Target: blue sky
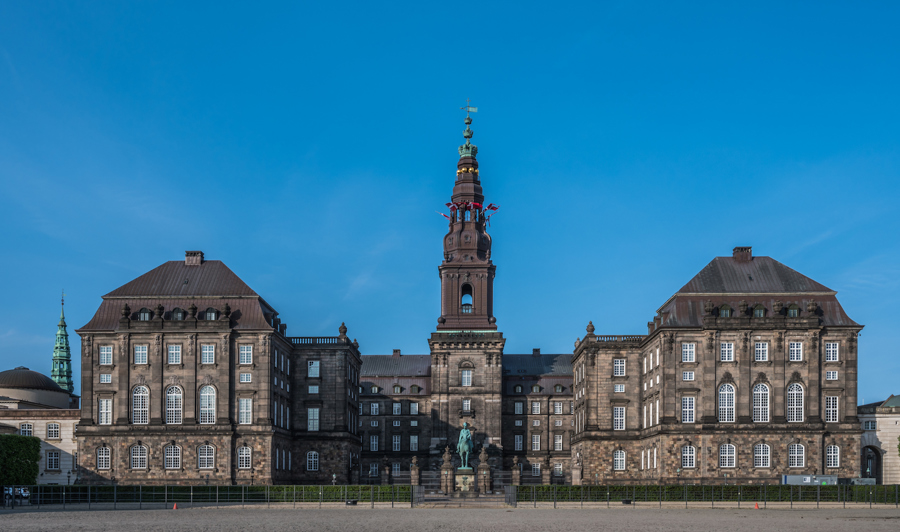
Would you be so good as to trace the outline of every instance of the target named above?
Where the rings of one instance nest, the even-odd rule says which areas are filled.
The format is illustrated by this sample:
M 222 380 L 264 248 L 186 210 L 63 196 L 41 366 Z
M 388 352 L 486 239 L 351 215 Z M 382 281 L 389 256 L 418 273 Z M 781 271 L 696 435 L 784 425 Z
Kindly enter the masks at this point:
M 191 248 L 223 261 L 281 312 L 291 335 L 333 335 L 344 320 L 365 353 L 425 353 L 439 313 L 438 267 L 446 221 L 435 213 L 450 198 L 466 97 L 479 107 L 473 126 L 487 200 L 502 205 L 492 224 L 497 324 L 508 338 L 507 352 L 569 352 L 590 319 L 603 334 L 642 334 L 657 308 L 715 256 L 729 255 L 735 245 L 750 245 L 835 290 L 850 317 L 867 326 L 860 339 L 860 399 L 868 403 L 900 391 L 895 308 L 900 297 L 900 245 L 898 241 L 900 74 L 899 6 L 893 2 L 762 2 L 410 3 L 46 2 L 0 3 L 0 220 L 4 229 L 0 276 L 5 282 L 0 313 L 0 369 L 22 364 L 49 374 L 60 289 L 65 288 L 77 373 L 79 345 L 73 331 L 88 321 L 105 293 Z

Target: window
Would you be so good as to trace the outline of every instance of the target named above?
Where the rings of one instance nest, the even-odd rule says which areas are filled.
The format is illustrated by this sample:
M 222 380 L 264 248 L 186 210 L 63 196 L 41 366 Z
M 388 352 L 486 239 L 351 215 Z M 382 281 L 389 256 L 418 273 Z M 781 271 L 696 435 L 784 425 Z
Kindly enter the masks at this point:
M 174 445 L 165 446 L 164 453 L 164 465 L 165 469 L 181 469 L 181 448 Z
M 149 389 L 145 386 L 137 386 L 133 389 L 132 398 L 132 424 L 147 424 L 149 416 Z
M 378 386 L 372 386 L 370 390 L 370 393 L 373 394 L 377 394 L 379 390 Z
M 213 321 L 217 319 L 217 312 L 214 308 L 210 307 L 207 310 L 201 313 L 201 318 L 206 320 Z
M 418 451 L 418 435 L 410 435 L 409 446 L 409 450 L 412 451 Z
M 379 403 L 375 402 L 372 402 L 370 406 L 370 415 L 379 415 Z
M 378 435 L 370 435 L 370 446 L 369 450 L 373 452 L 377 452 L 378 450 Z
M 60 455 L 59 451 L 48 451 L 46 458 L 47 465 L 46 469 L 51 470 L 60 470 Z
M 789 361 L 802 361 L 803 357 L 803 346 L 802 342 L 789 342 Z
M 147 447 L 142 445 L 136 445 L 131 448 L 131 469 L 147 469 Z
M 531 387 L 531 391 L 534 393 L 538 393 L 542 390 L 541 389 L 539 385 L 534 385 Z
M 375 427 L 377 427 L 379 424 L 378 420 L 373 420 L 371 421 L 370 422 L 370 426 Z
M 409 423 L 411 428 L 412 427 L 417 427 L 418 425 L 418 421 L 416 420 L 412 420 Z
M 111 451 L 109 447 L 101 447 L 97 449 L 97 469 L 103 470 L 107 470 L 111 468 Z
M 134 351 L 134 364 L 148 364 L 148 345 L 135 345 L 133 349 Z
M 33 425 L 30 423 L 22 423 L 20 426 L 19 434 L 23 436 L 33 436 Z
M 393 415 L 400 415 L 401 413 L 401 403 L 396 402 L 392 404 L 392 411 Z
M 558 384 L 554 387 L 555 394 L 556 393 L 562 393 L 563 391 L 563 386 Z
M 865 421 L 863 424 L 863 429 L 866 430 L 876 430 L 876 421 Z
M 246 365 L 252 364 L 253 345 L 239 345 L 239 364 Z
M 621 471 L 625 470 L 625 450 L 615 450 L 614 453 L 613 460 L 614 470 Z
M 213 447 L 209 445 L 201 445 L 198 450 L 198 467 L 201 469 L 212 469 L 215 465 L 215 459 L 214 461 L 215 452 Z
M 419 415 L 418 404 L 419 403 L 415 402 L 409 404 L 409 410 L 410 408 L 409 414 L 412 415 Z
M 522 402 L 515 402 L 514 405 L 514 414 L 519 415 L 523 414 L 524 407 L 524 403 Z
M 755 361 L 760 362 L 768 361 L 768 342 L 755 342 Z
M 319 431 L 319 408 L 307 408 L 307 419 L 308 423 L 307 430 L 310 431 Z
M 398 427 L 401 426 L 401 422 L 398 420 L 394 420 L 392 423 L 392 424 L 394 427 Z
M 400 394 L 401 392 L 401 386 L 397 385 L 396 384 L 393 388 L 393 393 L 396 394 Z
M 614 387 L 614 393 L 623 393 L 625 392 L 625 388 L 624 384 L 615 384 Z
M 557 451 L 562 451 L 563 449 L 563 436 L 558 434 L 554 436 L 554 450 Z
M 392 435 L 392 451 L 395 452 L 399 452 L 401 449 L 401 436 L 399 435 Z
M 141 321 L 149 321 L 151 318 L 151 314 L 148 308 L 142 308 L 138 313 L 138 320 Z
M 531 413 L 534 414 L 540 414 L 541 410 L 540 406 L 540 402 L 535 401 L 531 403 L 532 408 L 531 409 Z
M 371 463 L 369 469 L 369 476 L 372 477 L 376 477 L 379 475 L 378 470 L 378 464 L 376 463 Z
M 166 391 L 166 424 L 181 424 L 183 420 L 183 394 L 181 388 L 176 386 L 171 386 Z
M 531 450 L 534 451 L 539 451 L 541 447 L 540 439 L 540 435 L 538 434 L 533 434 L 532 437 L 532 441 Z
M 554 466 L 553 470 L 553 474 L 556 476 L 562 476 L 563 474 L 563 464 L 561 463 L 555 463 Z
M 826 354 L 825 361 L 827 362 L 838 361 L 838 356 L 839 344 L 836 342 L 826 342 Z
M 112 399 L 98 399 L 98 423 L 101 425 L 112 425 Z
M 625 359 L 613 359 L 613 376 L 625 376 Z
M 789 467 L 794 468 L 801 468 L 805 467 L 805 447 L 801 444 L 789 444 Z
M 613 407 L 613 430 L 625 430 L 625 407 Z
M 471 285 L 466 284 L 462 286 L 461 297 L 461 313 L 473 313 L 473 290 Z M 466 209 L 464 216 L 466 221 L 469 221 L 472 213 Z
M 826 371 L 826 380 L 830 380 L 830 381 L 834 380 L 838 380 L 838 372 L 836 371 Z
M 201 345 L 201 364 L 214 364 L 215 360 L 215 345 L 210 344 Z
M 168 345 L 168 353 L 167 364 L 182 364 L 181 351 L 181 345 Z
M 762 306 L 758 306 L 754 308 L 753 315 L 754 317 L 759 318 L 765 317 L 765 310 Z
M 514 450 L 518 451 L 522 451 L 523 449 L 523 435 L 514 435 Z
M 725 362 L 729 362 L 734 361 L 734 344 L 731 342 L 722 342 L 720 345 L 720 361 Z
M 788 309 L 788 317 L 790 317 L 794 318 L 799 316 L 799 309 L 800 308 L 795 305 L 791 305 Z
M 756 444 L 754 447 L 754 468 L 766 468 L 770 467 L 770 447 L 765 444 Z
M 248 383 L 252 382 L 252 374 L 250 373 L 240 373 L 240 383 Z
M 724 318 L 732 317 L 731 316 L 731 308 L 727 305 L 722 305 L 719 310 L 719 317 Z
M 541 468 L 540 463 L 536 463 L 532 464 L 532 476 L 536 477 L 540 477 L 541 475 Z
M 803 413 L 804 407 L 803 387 L 799 383 L 795 383 L 788 386 L 787 397 L 787 422 L 802 422 L 804 417 Z
M 312 395 L 319 394 L 319 386 L 317 385 L 309 385 L 308 388 L 308 393 Z
M 514 421 L 514 425 L 518 427 L 523 426 L 523 420 L 519 419 L 518 419 Z
M 111 383 L 111 374 L 100 374 L 100 383 Z
M 540 420 L 536 419 L 534 420 L 533 421 L 533 426 L 540 426 Z
M 49 423 L 47 426 L 47 439 L 60 439 L 60 425 L 57 423 Z
M 682 397 L 682 423 L 695 423 L 695 397 Z
M 461 370 L 461 386 L 467 387 L 472 385 L 472 370 L 468 369 Z
M 683 375 L 683 381 L 693 381 L 695 377 L 695 372 L 693 371 L 684 371 L 682 377 Z
M 469 399 L 463 399 L 462 402 L 462 410 L 466 412 L 470 412 L 471 410 L 471 400 Z
M 252 424 L 252 398 L 238 398 L 239 413 L 238 418 L 239 424 Z
M 735 446 L 731 444 L 725 444 L 720 446 L 719 451 L 719 467 L 724 468 L 735 468 Z
M 112 346 L 100 346 L 99 361 L 99 365 L 112 365 Z
M 826 468 L 836 468 L 840 467 L 840 454 L 839 447 L 835 445 L 828 445 L 826 448 Z
M 735 408 L 735 389 L 733 385 L 729 384 L 723 384 L 719 389 L 719 422 L 734 422 Z
M 185 318 L 185 311 L 182 309 L 177 307 L 171 311 L 171 319 L 177 321 L 183 321 Z
M 753 394 L 752 398 L 753 404 L 752 420 L 755 422 L 769 422 L 769 389 L 767 385 L 763 384 L 757 384 L 753 389 Z
M 521 385 L 518 385 L 514 386 L 514 393 L 523 393 L 523 388 Z
M 838 396 L 825 396 L 825 422 L 838 422 Z
M 200 424 L 215 424 L 216 420 L 216 390 L 211 386 L 203 386 L 200 390 Z
M 562 426 L 562 420 L 558 419 L 554 421 L 554 426 Z
M 682 447 L 681 454 L 682 468 L 694 468 L 696 461 L 696 451 L 695 447 L 689 445 Z
M 563 403 L 561 402 L 555 402 L 554 405 L 554 414 L 563 414 Z
M 244 446 L 238 449 L 238 469 L 251 469 L 251 448 Z
M 682 362 L 695 362 L 695 343 L 682 343 Z

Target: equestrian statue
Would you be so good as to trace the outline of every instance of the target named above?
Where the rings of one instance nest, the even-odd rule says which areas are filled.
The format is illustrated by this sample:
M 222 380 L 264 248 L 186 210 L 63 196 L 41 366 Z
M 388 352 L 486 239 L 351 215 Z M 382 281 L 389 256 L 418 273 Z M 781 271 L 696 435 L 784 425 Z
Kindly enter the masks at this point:
M 461 468 L 469 468 L 468 463 L 468 458 L 474 447 L 471 436 L 471 432 L 468 428 L 468 423 L 464 422 L 463 427 L 460 432 L 458 441 L 457 450 L 462 462 Z

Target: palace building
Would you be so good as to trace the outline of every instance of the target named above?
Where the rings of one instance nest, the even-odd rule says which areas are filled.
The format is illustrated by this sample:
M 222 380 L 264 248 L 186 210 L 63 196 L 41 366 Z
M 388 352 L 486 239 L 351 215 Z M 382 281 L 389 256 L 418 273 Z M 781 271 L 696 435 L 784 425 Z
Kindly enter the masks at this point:
M 222 263 L 193 250 L 106 294 L 93 319 L 77 331 L 82 340 L 82 412 L 78 435 L 84 482 L 261 484 L 404 481 L 414 463 L 423 473 L 439 471 L 447 446 L 453 451 L 463 422 L 470 424 L 477 454 L 482 450 L 497 482 L 571 483 L 704 482 L 778 482 L 782 474 L 817 473 L 852 477 L 860 474 L 860 425 L 856 415 L 857 336 L 862 327 L 846 315 L 832 290 L 769 257 L 753 256 L 750 247 L 736 247 L 731 256 L 717 257 L 657 309 L 646 335 L 597 335 L 591 322 L 572 353 L 504 354 L 505 339 L 493 311 L 495 266 L 486 221 L 497 207 L 486 203 L 468 116 L 464 143 L 460 148 L 440 266 L 441 310 L 425 354 L 363 355 L 342 323 L 334 337 L 290 337 L 277 311 Z

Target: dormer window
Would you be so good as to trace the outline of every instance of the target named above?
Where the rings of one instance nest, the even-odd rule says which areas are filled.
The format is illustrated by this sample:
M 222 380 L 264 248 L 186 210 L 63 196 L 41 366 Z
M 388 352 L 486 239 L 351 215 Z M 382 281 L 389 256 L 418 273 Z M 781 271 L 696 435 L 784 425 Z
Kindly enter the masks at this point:
M 203 316 L 205 320 L 213 321 L 217 319 L 217 312 L 214 308 L 210 307 L 204 312 L 204 316 Z
M 411 393 L 415 393 L 413 394 L 419 393 L 420 389 L 421 388 L 417 385 L 412 385 L 410 388 Z
M 400 394 L 401 392 L 401 386 L 399 385 L 394 385 L 393 389 L 393 393 L 396 394 Z
M 532 391 L 532 393 L 539 393 L 540 391 L 540 386 L 538 385 L 533 385 L 531 389 Z
M 558 384 L 557 384 L 554 389 L 556 393 L 562 393 L 563 389 L 563 386 Z
M 471 285 L 466 284 L 462 287 L 461 306 L 461 313 L 473 313 L 473 290 Z
M 521 394 L 519 393 L 523 393 L 523 386 L 521 385 L 515 385 L 514 388 L 514 393 Z
M 799 317 L 799 313 L 800 311 L 799 307 L 795 304 L 789 307 L 787 313 L 788 317 L 794 318 Z
M 765 308 L 761 305 L 756 305 L 753 310 L 753 316 L 756 318 L 761 318 L 765 317 Z
M 377 394 L 379 390 L 378 386 L 372 386 L 370 391 L 371 391 L 372 394 Z
M 724 318 L 728 318 L 732 316 L 732 309 L 727 305 L 722 305 L 719 310 L 719 317 Z
M 174 308 L 171 314 L 171 319 L 177 321 L 183 321 L 185 318 L 185 312 L 184 310 L 179 308 Z
M 138 320 L 141 321 L 149 321 L 151 318 L 151 314 L 150 310 L 146 308 L 143 308 L 139 311 L 138 316 Z

